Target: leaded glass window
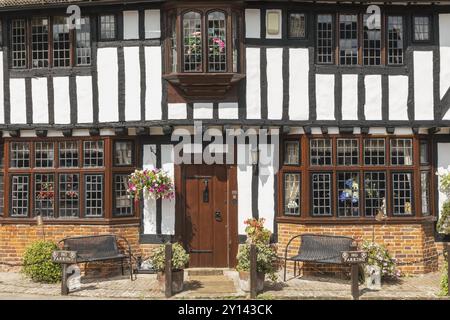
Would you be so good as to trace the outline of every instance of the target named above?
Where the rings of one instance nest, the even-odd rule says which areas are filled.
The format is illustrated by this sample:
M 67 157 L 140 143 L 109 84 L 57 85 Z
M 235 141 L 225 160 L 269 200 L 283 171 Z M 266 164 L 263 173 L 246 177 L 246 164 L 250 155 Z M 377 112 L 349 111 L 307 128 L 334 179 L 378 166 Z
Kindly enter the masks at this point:
M 386 205 L 386 172 L 378 172 L 372 171 L 370 172 L 364 172 L 364 184 L 365 216 L 372 217 L 376 216 L 380 212 L 385 215 Z
M 301 186 L 300 181 L 300 173 L 284 173 L 284 215 L 296 215 L 296 216 L 300 215 L 300 205 L 301 207 L 300 194 L 301 190 L 300 189 Z
M 287 141 L 285 142 L 284 159 L 284 164 L 289 165 L 295 165 L 300 163 L 300 146 L 299 142 L 295 141 Z
M 332 191 L 332 177 L 330 173 L 312 173 L 312 212 L 313 216 L 332 216 L 332 197 L 331 199 Z
M 30 190 L 29 181 L 30 177 L 27 175 L 13 175 L 11 179 L 11 211 L 10 215 L 13 217 L 27 217 L 29 214 L 29 194 Z
M 183 33 L 184 71 L 189 72 L 202 72 L 202 56 L 203 58 L 202 50 L 203 50 L 201 30 L 201 15 L 196 12 L 188 12 L 183 15 Z
M 289 37 L 292 38 L 302 39 L 306 37 L 306 17 L 304 13 L 290 13 L 289 16 Z
M 86 217 L 99 217 L 103 216 L 103 175 L 99 174 L 86 174 L 85 177 L 85 185 L 84 183 L 85 191 L 84 190 L 85 197 L 85 213 Z
M 364 23 L 363 36 L 363 65 L 381 65 L 381 30 L 375 28 L 369 30 L 367 21 L 370 15 L 365 14 L 363 18 Z
M 62 167 L 78 167 L 79 165 L 79 157 L 78 142 L 76 141 L 65 141 L 59 143 L 59 166 Z
M 117 166 L 128 166 L 132 165 L 133 143 L 132 141 L 116 141 L 114 145 L 114 164 Z
M 12 68 L 26 68 L 27 66 L 26 59 L 27 61 L 26 36 L 26 20 L 22 19 L 13 19 L 11 22 L 11 50 Z
M 385 165 L 385 140 L 383 139 L 365 139 L 364 142 L 364 164 L 367 165 Z
M 429 41 L 431 37 L 430 36 L 430 25 L 431 27 L 430 21 L 430 17 L 428 16 L 414 16 L 413 22 L 414 24 L 414 40 L 417 41 Z
M 388 32 L 387 30 L 388 37 L 388 64 L 396 65 L 403 64 L 404 45 L 403 40 L 403 16 L 388 16 Z
M 360 197 L 360 187 L 359 174 L 356 172 L 337 172 L 338 196 L 338 215 L 341 217 L 356 217 L 360 215 L 359 211 Z
M 59 217 L 64 218 L 71 218 L 79 216 L 79 201 L 80 196 L 79 191 L 79 174 L 74 174 L 64 173 L 59 175 L 59 195 L 58 199 L 59 203 Z
M 53 22 L 53 63 L 54 67 L 70 67 L 70 32 L 66 17 L 54 17 Z
M 31 20 L 31 34 L 32 42 L 31 40 L 32 54 L 32 68 L 44 68 L 48 67 L 49 57 L 48 39 L 49 25 L 49 18 L 40 18 L 36 17 Z
M 350 166 L 359 164 L 359 141 L 356 139 L 337 139 L 337 159 L 338 165 L 343 165 Z
M 90 26 L 90 22 L 88 17 L 81 17 L 80 20 L 80 28 L 76 30 L 76 63 L 78 66 L 89 65 L 91 64 L 91 41 Z
M 390 147 L 391 159 L 391 165 L 412 165 L 413 150 L 412 149 L 412 139 L 391 139 Z
M 30 144 L 27 142 L 12 142 L 10 146 L 10 167 L 15 168 L 29 168 L 30 166 Z
M 356 15 L 341 14 L 339 17 L 339 57 L 341 65 L 354 65 L 358 64 L 358 16 Z
M 114 197 L 115 205 L 114 216 L 129 216 L 133 214 L 133 200 L 129 196 L 127 192 L 128 186 L 128 174 L 115 174 L 114 177 Z
M 100 39 L 103 40 L 114 40 L 116 37 L 116 16 L 112 14 L 110 15 L 100 15 Z
M 321 14 L 317 16 L 316 52 L 317 56 L 317 63 L 329 64 L 333 63 L 333 19 L 332 15 L 326 14 Z
M 227 59 L 226 50 L 227 52 L 226 43 L 226 26 L 225 13 L 218 11 L 208 13 L 208 70 L 211 72 L 226 72 L 226 63 Z
M 55 193 L 54 178 L 54 174 L 35 174 L 34 181 L 34 191 L 35 195 L 34 208 L 34 215 L 40 215 L 43 217 L 54 217 Z
M 392 205 L 394 215 L 408 215 L 412 214 L 412 173 L 393 173 L 392 178 L 393 204 Z
M 421 195 L 422 215 L 426 216 L 430 214 L 430 183 L 429 179 L 430 173 L 428 172 L 421 172 Z
M 310 139 L 310 164 L 320 166 L 332 165 L 332 143 L 331 139 Z
M 84 166 L 87 167 L 102 167 L 104 164 L 104 148 L 103 141 L 99 140 L 100 141 L 85 141 L 84 144 Z
M 35 144 L 35 148 L 34 152 L 35 156 L 35 167 L 40 168 L 49 168 L 53 167 L 54 159 L 54 144 L 51 142 L 36 142 Z

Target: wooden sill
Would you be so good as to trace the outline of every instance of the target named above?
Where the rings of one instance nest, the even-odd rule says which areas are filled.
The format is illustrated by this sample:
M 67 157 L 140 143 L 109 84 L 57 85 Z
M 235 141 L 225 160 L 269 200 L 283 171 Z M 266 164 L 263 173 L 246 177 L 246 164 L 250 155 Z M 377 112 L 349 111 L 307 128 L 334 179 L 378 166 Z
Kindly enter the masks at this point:
M 177 88 L 178 88 L 182 95 L 190 99 L 194 98 L 199 100 L 218 99 L 222 99 L 231 88 L 245 77 L 245 74 L 235 73 L 173 73 L 164 75 L 162 77 Z
M 117 225 L 132 224 L 139 225 L 140 221 L 139 217 L 122 217 L 124 218 L 104 219 L 90 219 L 86 218 L 76 219 L 44 219 L 44 226 L 47 225 Z M 7 218 L 0 217 L 0 225 L 5 224 L 18 224 L 37 225 L 36 219 L 32 218 L 17 218 L 5 217 Z
M 329 217 L 331 218 L 295 217 L 279 216 L 275 219 L 278 223 L 303 224 L 338 225 L 367 225 L 402 224 L 414 224 L 433 223 L 436 221 L 436 217 L 433 216 L 421 217 L 418 218 L 413 216 L 399 217 L 389 217 L 383 221 L 376 221 L 375 219 L 367 218 L 343 218 Z

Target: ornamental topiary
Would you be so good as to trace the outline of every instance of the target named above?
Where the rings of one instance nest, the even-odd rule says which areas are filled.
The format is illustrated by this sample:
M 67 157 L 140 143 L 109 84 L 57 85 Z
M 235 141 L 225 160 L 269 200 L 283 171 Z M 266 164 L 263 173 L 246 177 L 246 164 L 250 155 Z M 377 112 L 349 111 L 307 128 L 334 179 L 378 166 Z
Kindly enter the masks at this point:
M 55 283 L 61 279 L 61 265 L 52 262 L 52 251 L 59 249 L 55 243 L 48 241 L 37 241 L 27 247 L 24 254 L 22 272 L 36 282 Z
M 184 269 L 189 261 L 189 255 L 180 243 L 176 243 L 172 245 L 172 271 L 178 271 Z M 150 258 L 150 262 L 154 269 L 160 272 L 165 272 L 165 244 L 158 246 Z

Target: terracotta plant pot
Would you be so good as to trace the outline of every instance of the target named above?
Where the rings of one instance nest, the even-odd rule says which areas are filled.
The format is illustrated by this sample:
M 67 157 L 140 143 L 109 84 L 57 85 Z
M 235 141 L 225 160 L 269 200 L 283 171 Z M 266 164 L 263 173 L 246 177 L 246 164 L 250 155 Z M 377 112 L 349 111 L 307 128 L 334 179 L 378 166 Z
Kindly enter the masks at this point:
M 176 271 L 172 271 L 172 292 L 174 293 L 178 293 L 182 291 L 183 290 L 184 276 L 184 270 L 178 270 Z M 165 273 L 163 272 L 158 272 L 157 274 L 157 278 L 159 285 L 160 290 L 165 293 Z
M 239 284 L 241 289 L 245 292 L 250 292 L 250 272 L 244 271 L 239 271 Z M 261 272 L 257 272 L 257 283 L 256 287 L 258 293 L 259 292 L 263 291 L 264 287 L 265 273 Z

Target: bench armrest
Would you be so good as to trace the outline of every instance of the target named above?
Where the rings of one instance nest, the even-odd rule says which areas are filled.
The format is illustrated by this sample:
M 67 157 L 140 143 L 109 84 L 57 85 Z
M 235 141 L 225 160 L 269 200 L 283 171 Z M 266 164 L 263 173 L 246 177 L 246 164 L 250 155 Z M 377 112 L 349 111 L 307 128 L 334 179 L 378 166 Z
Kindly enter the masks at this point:
M 285 257 L 284 255 L 285 260 L 287 259 L 287 255 L 289 247 L 289 246 L 293 240 L 302 236 L 303 235 L 299 235 L 292 237 L 288 242 L 285 249 Z
M 128 252 L 128 254 L 131 260 L 132 254 L 131 247 L 127 239 L 124 237 L 116 235 L 116 238 L 124 241 L 126 244 Z

